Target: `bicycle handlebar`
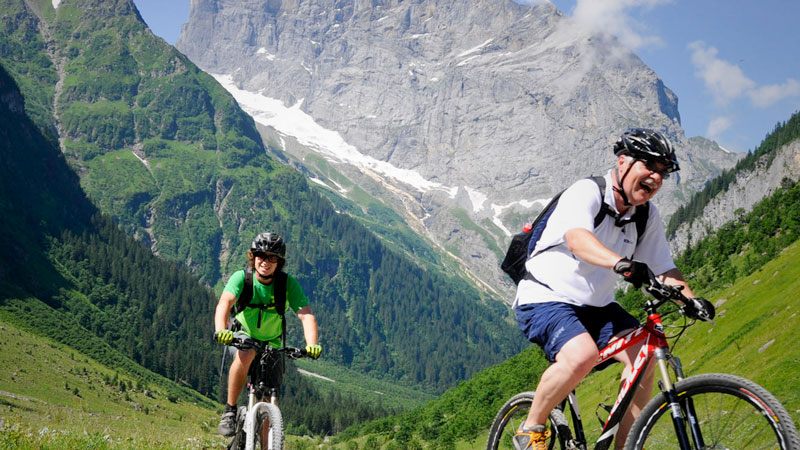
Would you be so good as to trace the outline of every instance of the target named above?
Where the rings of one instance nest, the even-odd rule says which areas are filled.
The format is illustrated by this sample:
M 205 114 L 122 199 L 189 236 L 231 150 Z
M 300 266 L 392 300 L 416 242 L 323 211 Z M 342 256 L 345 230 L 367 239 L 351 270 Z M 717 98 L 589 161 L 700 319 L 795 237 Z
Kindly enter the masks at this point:
M 648 268 L 649 280 L 645 284 L 645 290 L 652 296 L 658 300 L 662 301 L 675 300 L 681 301 L 683 303 L 688 303 L 688 298 L 682 294 L 683 286 L 668 285 L 657 279 L 654 273 Z
M 697 319 L 714 323 L 712 319 L 704 309 L 697 307 L 694 299 L 687 298 L 682 292 L 684 286 L 668 285 L 657 279 L 653 272 L 648 269 L 649 275 L 649 281 L 645 282 L 644 288 L 648 294 L 657 300 L 657 303 L 651 305 L 653 310 L 657 308 L 668 301 L 678 300 L 681 303 L 680 312 L 691 319 Z
M 259 352 L 272 352 L 285 353 L 290 359 L 297 359 L 308 356 L 306 350 L 303 348 L 290 347 L 274 348 L 270 346 L 268 342 L 257 340 L 243 334 L 235 334 L 233 340 L 229 345 L 241 350 L 254 349 Z

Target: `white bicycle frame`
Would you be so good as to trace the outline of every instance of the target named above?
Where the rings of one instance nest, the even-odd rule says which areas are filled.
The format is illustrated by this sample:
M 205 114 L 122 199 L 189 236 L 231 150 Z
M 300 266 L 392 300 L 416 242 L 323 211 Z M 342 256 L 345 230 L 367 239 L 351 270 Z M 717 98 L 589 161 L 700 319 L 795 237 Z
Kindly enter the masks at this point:
M 260 437 L 262 430 L 256 430 L 258 423 L 258 414 L 263 411 L 270 422 L 270 427 L 265 437 L 266 447 L 262 441 L 261 446 L 270 450 L 282 450 L 284 438 L 283 431 L 283 417 L 276 402 L 279 394 L 279 389 L 275 387 L 266 387 L 262 372 L 259 380 L 250 380 L 247 387 L 249 393 L 247 411 L 242 428 L 245 436 L 244 450 L 255 450 L 256 431 Z M 246 336 L 234 336 L 233 346 L 239 349 L 257 348 L 264 352 L 268 343 L 256 341 Z M 305 350 L 291 347 L 285 347 L 280 349 L 272 349 L 271 352 L 286 353 L 293 360 L 307 355 Z M 266 397 L 269 392 L 270 402 L 258 401 Z M 263 354 L 258 363 L 263 364 Z M 272 431 L 275 429 L 279 430 L 277 434 Z M 254 387 L 253 383 L 259 383 Z

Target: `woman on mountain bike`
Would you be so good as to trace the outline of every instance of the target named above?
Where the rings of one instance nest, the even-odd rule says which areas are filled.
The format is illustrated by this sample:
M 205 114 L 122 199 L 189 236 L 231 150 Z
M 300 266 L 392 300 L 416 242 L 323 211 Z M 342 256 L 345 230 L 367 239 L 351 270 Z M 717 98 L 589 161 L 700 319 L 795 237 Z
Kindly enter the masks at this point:
M 529 340 L 541 346 L 552 363 L 541 376 L 527 419 L 514 436 L 513 442 L 516 449 L 545 449 L 548 432 L 544 425 L 550 411 L 570 393 L 595 366 L 601 348 L 618 336 L 638 325 L 638 321 L 613 300 L 617 273 L 638 288 L 649 279 L 650 268 L 667 284 L 683 286 L 683 294 L 692 301 L 695 308 L 704 310 L 713 318 L 713 306 L 707 300 L 696 298 L 671 258 L 661 218 L 657 208 L 649 202 L 661 188 L 663 181 L 679 168 L 671 143 L 663 134 L 649 129 L 633 129 L 624 133 L 613 148 L 617 164 L 605 176 L 607 187 L 601 198 L 596 183 L 588 179 L 576 182 L 563 193 L 525 267 L 527 274 L 519 283 L 514 306 L 519 326 Z M 622 447 L 633 420 L 650 399 L 654 371 L 649 367 L 628 411 L 617 432 L 615 443 L 617 449 Z M 622 375 L 623 382 L 631 371 L 639 349 L 634 348 L 616 358 L 625 365 Z M 638 208 L 649 208 L 643 233 L 639 236 L 633 217 Z M 595 227 L 595 218 L 605 202 L 606 216 Z
M 286 311 L 285 306 L 276 307 L 275 298 L 285 298 L 286 303 L 296 314 L 302 323 L 308 356 L 317 359 L 323 350 L 318 343 L 317 323 L 305 294 L 297 281 L 282 271 L 285 264 L 286 245 L 278 234 L 266 232 L 260 234 L 254 239 L 248 252 L 248 268 L 252 274 L 252 293 L 250 301 L 245 305 L 237 304 L 237 300 L 250 293 L 244 293 L 248 278 L 245 269 L 232 274 L 221 295 L 215 313 L 215 342 L 228 345 L 233 341 L 234 332 L 239 331 L 257 340 L 269 342 L 273 348 L 282 346 L 281 338 L 284 331 L 282 318 L 278 311 Z M 227 401 L 219 426 L 219 433 L 227 437 L 234 435 L 236 423 L 236 403 L 247 377 L 249 369 L 255 355 L 255 350 L 237 350 L 229 371 Z M 276 360 L 274 378 L 279 386 L 282 376 L 282 365 Z M 229 314 L 234 306 L 238 306 L 233 322 L 229 324 Z M 285 292 L 275 292 L 275 288 L 285 290 Z

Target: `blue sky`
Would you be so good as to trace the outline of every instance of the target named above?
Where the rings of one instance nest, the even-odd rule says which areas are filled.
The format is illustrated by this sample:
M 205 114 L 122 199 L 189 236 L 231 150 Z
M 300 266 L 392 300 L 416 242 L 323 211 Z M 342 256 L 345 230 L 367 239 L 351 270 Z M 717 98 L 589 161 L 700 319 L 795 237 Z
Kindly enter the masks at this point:
M 746 151 L 755 149 L 777 123 L 785 120 L 800 109 L 800 34 L 795 31 L 800 16 L 800 0 L 551 0 L 555 5 L 582 26 L 614 34 L 658 74 L 667 86 L 677 94 L 682 124 L 688 136 L 707 136 L 732 151 Z M 181 25 L 188 20 L 189 0 L 134 0 L 143 17 L 155 34 L 174 44 L 179 36 Z M 514 0 L 523 4 L 539 0 Z

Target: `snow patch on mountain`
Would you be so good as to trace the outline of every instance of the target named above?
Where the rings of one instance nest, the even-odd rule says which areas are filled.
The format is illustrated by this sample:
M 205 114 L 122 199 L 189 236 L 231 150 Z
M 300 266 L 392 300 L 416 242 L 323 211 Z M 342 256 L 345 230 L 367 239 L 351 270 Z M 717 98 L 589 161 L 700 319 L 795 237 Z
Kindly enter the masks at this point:
M 490 38 L 481 44 L 463 52 L 458 55 L 459 58 L 481 50 L 481 49 L 485 47 L 489 44 L 494 40 L 494 38 Z
M 501 219 L 505 210 L 519 205 L 526 209 L 530 209 L 537 205 L 542 209 L 550 202 L 551 198 L 544 198 L 531 201 L 523 200 L 516 201 L 506 205 L 491 204 L 491 208 L 494 213 L 492 218 L 492 222 L 505 233 L 506 236 L 511 236 L 517 232 L 512 233 L 503 223 Z M 531 221 L 536 217 L 531 217 Z
M 476 213 L 480 212 L 483 208 L 483 205 L 488 198 L 487 196 L 474 189 L 468 187 L 464 187 L 464 188 L 468 195 L 473 207 L 473 212 Z
M 455 198 L 458 188 L 427 180 L 414 170 L 402 169 L 359 152 L 357 148 L 347 143 L 338 132 L 326 129 L 315 122 L 313 118 L 301 110 L 302 99 L 290 107 L 286 107 L 281 101 L 264 95 L 239 89 L 234 83 L 231 75 L 221 75 L 215 74 L 215 78 L 236 100 L 245 111 L 252 116 L 255 121 L 263 125 L 273 127 L 281 133 L 294 137 L 302 144 L 315 149 L 322 156 L 334 163 L 346 163 L 356 166 L 365 173 L 370 172 L 385 176 L 410 186 L 421 192 L 439 190 L 447 192 L 451 198 Z

